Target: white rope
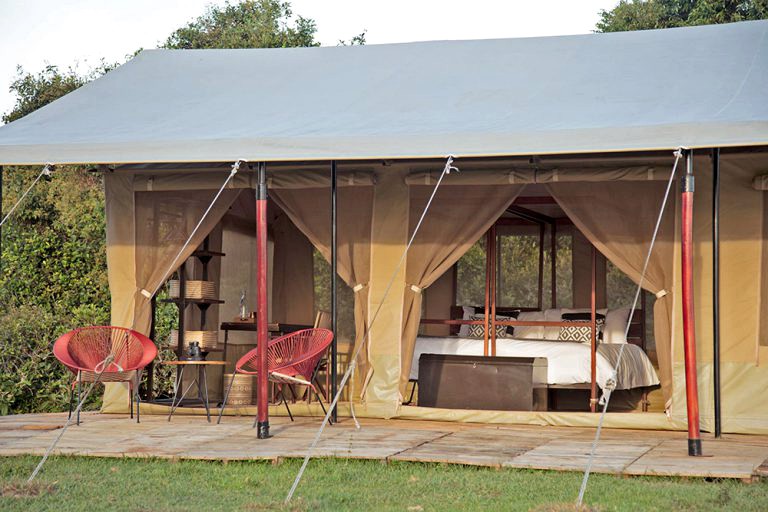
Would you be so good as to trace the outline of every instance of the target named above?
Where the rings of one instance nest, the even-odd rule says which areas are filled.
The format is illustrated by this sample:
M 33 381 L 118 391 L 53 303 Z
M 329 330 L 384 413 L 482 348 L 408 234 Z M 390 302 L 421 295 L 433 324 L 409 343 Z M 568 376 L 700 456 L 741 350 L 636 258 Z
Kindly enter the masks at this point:
M 153 297 L 164 283 L 165 281 L 165 277 L 169 276 L 174 269 L 178 266 L 178 261 L 205 220 L 225 188 L 234 177 L 238 171 L 242 163 L 246 163 L 246 160 L 240 159 L 233 164 L 230 173 L 214 197 L 212 201 L 187 239 L 177 254 L 172 260 L 161 281 L 148 297 L 149 298 Z
M 577 505 L 581 507 L 591 471 L 604 420 L 612 394 L 617 382 L 617 372 L 620 366 L 626 343 L 621 345 L 612 374 L 606 383 L 603 396 L 600 402 L 603 407 L 599 420 L 595 436 L 591 448 L 589 457 L 577 499 Z M 625 340 L 629 333 L 630 325 L 641 293 L 650 259 L 658 234 L 663 216 L 673 183 L 677 167 L 683 152 L 683 147 L 674 152 L 675 159 L 660 209 L 637 287 L 632 306 L 628 317 L 624 335 Z
M 351 376 L 351 387 L 349 395 L 349 401 L 350 413 L 352 418 L 355 425 L 356 430 L 360 430 L 361 427 L 356 415 L 354 406 L 355 386 L 354 373 L 354 369 Z
M 78 415 L 91 392 L 100 379 L 105 370 L 114 359 L 114 355 L 110 354 L 99 364 L 102 368 L 96 375 L 94 380 L 86 391 L 76 408 L 70 415 L 58 435 L 47 449 L 44 455 L 26 482 L 30 484 L 42 468 L 44 464 L 55 447 L 61 439 L 69 426 L 71 425 L 72 419 Z
M 49 163 L 44 166 L 44 167 L 33 182 L 22 195 L 17 201 L 11 209 L 0 222 L 0 227 L 9 219 L 12 214 L 23 201 L 29 193 L 43 176 L 51 176 L 53 165 Z
M 358 358 L 369 337 L 372 328 L 376 321 L 384 303 L 405 260 L 408 252 L 430 207 L 444 176 L 452 171 L 459 171 L 459 169 L 453 166 L 453 156 L 449 155 L 441 174 L 406 246 L 394 270 L 372 319 L 361 342 L 354 352 L 350 365 L 339 384 L 339 388 L 330 405 L 313 441 L 310 446 L 296 477 L 285 499 L 285 504 L 289 503 L 302 478 L 303 474 L 325 428 L 346 384 L 356 367 Z

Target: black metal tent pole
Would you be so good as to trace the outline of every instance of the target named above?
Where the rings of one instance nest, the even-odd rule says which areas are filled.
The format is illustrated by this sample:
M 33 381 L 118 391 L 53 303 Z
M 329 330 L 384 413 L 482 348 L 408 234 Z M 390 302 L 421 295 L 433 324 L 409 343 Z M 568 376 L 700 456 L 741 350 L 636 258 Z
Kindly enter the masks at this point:
M 720 266 L 719 241 L 719 214 L 720 192 L 720 148 L 713 148 L 711 156 L 712 160 L 713 180 L 712 234 L 713 284 L 713 365 L 714 405 L 714 432 L 716 438 L 720 438 L 722 433 L 721 428 L 721 393 L 720 370 L 720 323 L 719 292 L 720 278 L 719 274 Z
M 331 348 L 330 375 L 331 375 L 331 392 L 329 396 L 335 397 L 337 392 L 337 322 L 338 317 L 337 306 L 337 165 L 335 160 L 331 162 L 331 311 L 333 338 Z M 334 407 L 331 418 L 333 422 L 337 422 L 337 409 Z

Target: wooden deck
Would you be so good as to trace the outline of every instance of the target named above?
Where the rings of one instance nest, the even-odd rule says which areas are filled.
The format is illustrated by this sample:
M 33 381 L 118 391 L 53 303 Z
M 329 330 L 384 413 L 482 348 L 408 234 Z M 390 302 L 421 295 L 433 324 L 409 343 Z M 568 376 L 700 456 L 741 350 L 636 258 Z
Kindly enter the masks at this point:
M 327 428 L 314 456 L 401 461 L 436 462 L 484 466 L 576 471 L 584 470 L 594 433 L 593 429 L 560 427 L 504 426 L 400 420 L 361 420 L 362 430 L 356 430 L 352 420 L 344 419 L 338 424 Z M 177 415 L 169 423 L 165 416 L 145 415 L 138 425 L 125 415 L 83 414 L 83 424 L 69 427 L 54 453 L 100 457 L 148 457 L 178 459 L 240 460 L 246 459 L 279 461 L 284 458 L 303 457 L 320 423 L 319 418 L 298 418 L 294 424 L 284 418 L 271 418 L 273 438 L 258 441 L 250 417 L 225 417 L 220 425 L 208 424 L 203 417 Z M 706 457 L 695 458 L 687 457 L 686 432 L 614 430 L 604 430 L 595 461 L 594 471 L 613 474 L 732 478 L 749 480 L 768 475 L 768 436 L 727 435 L 718 441 L 707 435 L 703 443 Z M 0 456 L 28 454 L 42 455 L 67 419 L 65 414 L 0 416 Z

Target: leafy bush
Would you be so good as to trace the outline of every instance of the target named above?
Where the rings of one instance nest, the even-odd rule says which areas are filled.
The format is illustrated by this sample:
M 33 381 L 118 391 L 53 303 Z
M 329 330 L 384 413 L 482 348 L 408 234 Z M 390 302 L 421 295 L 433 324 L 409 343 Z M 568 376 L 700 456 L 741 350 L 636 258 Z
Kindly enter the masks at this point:
M 78 326 L 105 324 L 109 322 L 109 299 L 106 270 L 104 206 L 100 177 L 78 168 L 58 170 L 50 182 L 40 181 L 2 230 L 2 269 L 0 279 L 0 414 L 61 410 L 68 401 L 68 383 L 71 377 L 51 353 L 52 342 L 61 334 Z M 39 171 L 17 168 L 5 169 L 3 211 L 7 212 L 27 188 Z M 95 393 L 93 401 L 97 403 L 99 393 Z
M 57 410 L 61 408 L 62 401 L 68 392 L 67 383 L 69 377 L 64 369 L 55 359 L 50 349 L 49 334 L 57 330 L 55 317 L 44 309 L 34 306 L 10 307 L 0 315 L 0 343 L 4 349 L 0 351 L 0 414 L 27 412 L 42 410 Z

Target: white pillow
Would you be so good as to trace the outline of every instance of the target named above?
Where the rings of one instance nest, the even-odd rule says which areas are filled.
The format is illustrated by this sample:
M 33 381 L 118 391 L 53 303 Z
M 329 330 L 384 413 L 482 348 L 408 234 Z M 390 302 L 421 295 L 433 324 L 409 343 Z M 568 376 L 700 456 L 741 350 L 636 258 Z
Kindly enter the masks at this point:
M 559 322 L 562 321 L 561 314 L 567 310 L 555 309 L 547 309 L 544 313 L 544 320 L 547 321 Z M 547 326 L 543 328 L 544 331 L 543 338 L 547 340 L 558 340 L 559 337 L 560 327 Z
M 475 308 L 471 306 L 462 306 L 463 311 L 463 315 L 462 320 L 470 320 L 471 316 L 475 314 Z M 465 324 L 460 326 L 459 333 L 459 337 L 465 337 L 463 338 L 469 337 L 469 333 L 470 325 Z
M 544 339 L 544 326 L 514 326 L 514 333 L 513 337 L 517 339 Z M 545 313 L 541 311 L 533 311 L 531 312 L 521 312 L 518 316 L 517 320 L 522 321 L 544 321 L 545 317 Z
M 629 318 L 630 308 L 621 308 L 623 309 L 609 310 L 606 316 L 606 321 L 604 329 L 604 336 L 603 343 L 614 344 L 618 344 L 627 343 L 625 332 L 628 319 Z M 636 310 L 635 314 L 636 318 L 638 314 Z

